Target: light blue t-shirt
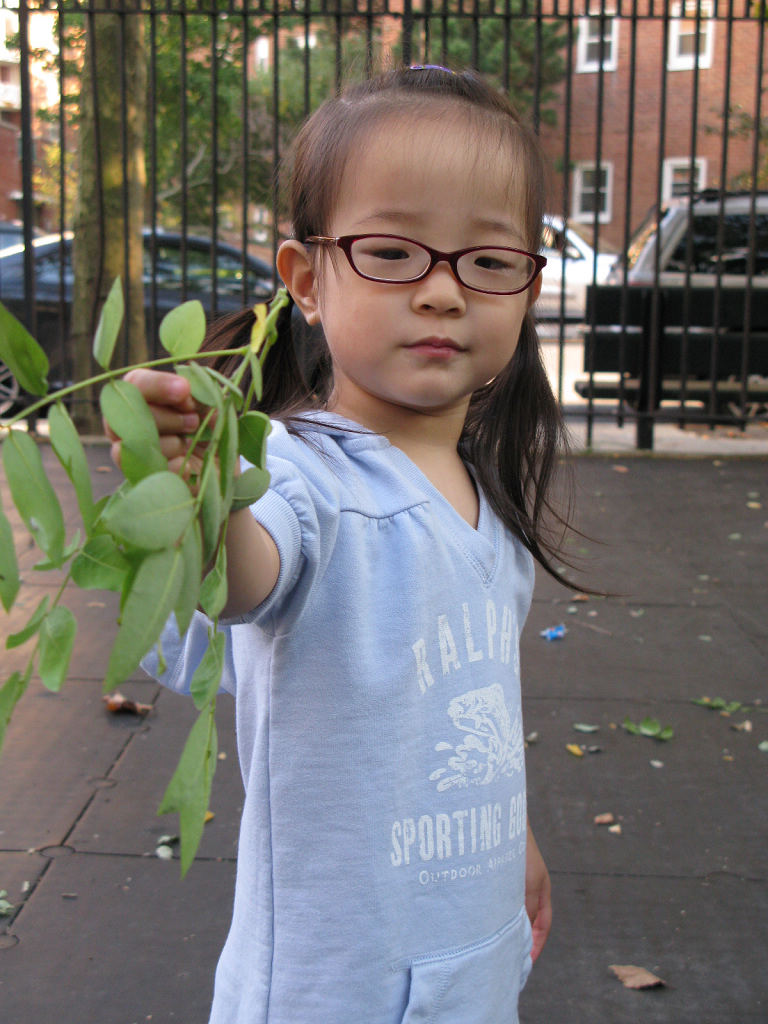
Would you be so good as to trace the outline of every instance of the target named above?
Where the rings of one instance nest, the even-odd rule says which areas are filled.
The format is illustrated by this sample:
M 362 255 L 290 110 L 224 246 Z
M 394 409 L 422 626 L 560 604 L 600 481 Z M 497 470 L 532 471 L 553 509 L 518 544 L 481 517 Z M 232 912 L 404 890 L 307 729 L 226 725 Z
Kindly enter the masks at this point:
M 382 437 L 325 414 L 298 438 L 277 423 L 270 440 L 271 489 L 251 510 L 276 541 L 282 566 L 274 592 L 245 620 L 229 626 L 224 687 L 235 694 L 239 754 L 245 789 L 232 926 L 217 969 L 211 1024 L 515 1024 L 518 996 L 529 970 L 531 933 L 524 907 L 526 800 L 518 638 L 530 605 L 534 574 L 531 556 L 502 525 L 481 493 L 478 529 L 470 527 L 405 454 Z M 197 614 L 183 646 L 169 633 L 163 638 L 167 686 L 184 691 L 205 647 L 207 619 Z

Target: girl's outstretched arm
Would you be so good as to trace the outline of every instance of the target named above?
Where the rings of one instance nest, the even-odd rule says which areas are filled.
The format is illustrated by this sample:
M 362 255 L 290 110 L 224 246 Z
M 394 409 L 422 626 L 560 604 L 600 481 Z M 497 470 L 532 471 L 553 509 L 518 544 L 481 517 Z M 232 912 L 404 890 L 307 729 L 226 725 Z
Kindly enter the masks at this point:
M 548 871 L 531 829 L 529 822 L 527 828 L 526 875 L 526 891 L 525 895 L 526 909 L 532 928 L 533 935 L 532 960 L 536 961 L 546 943 L 552 923 L 551 885 Z
M 228 600 L 222 612 L 222 617 L 236 617 L 253 609 L 270 594 L 278 578 L 280 563 L 277 549 L 271 536 L 252 516 L 246 507 L 230 516 L 227 531 L 228 566 L 227 570 Z M 139 389 L 153 414 L 160 435 L 161 449 L 172 472 L 180 471 L 189 447 L 189 436 L 200 424 L 199 408 L 190 394 L 190 384 L 186 379 L 173 373 L 146 369 L 138 369 L 129 372 L 125 377 Z M 112 443 L 111 455 L 114 462 L 120 466 L 120 439 L 105 422 L 105 430 Z M 193 455 L 187 468 L 194 473 L 196 466 Z

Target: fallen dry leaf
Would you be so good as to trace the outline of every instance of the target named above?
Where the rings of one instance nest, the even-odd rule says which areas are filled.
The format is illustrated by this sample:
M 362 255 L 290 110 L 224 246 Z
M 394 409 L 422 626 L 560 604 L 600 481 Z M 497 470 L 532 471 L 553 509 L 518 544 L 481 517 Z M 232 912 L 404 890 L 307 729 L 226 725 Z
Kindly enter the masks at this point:
M 117 691 L 102 698 L 105 704 L 107 711 L 114 714 L 128 713 L 144 717 L 150 713 L 153 705 L 140 703 L 127 698 Z
M 731 723 L 731 728 L 737 731 L 751 733 L 753 728 L 751 720 L 746 720 L 739 723 Z
M 569 753 L 576 757 L 580 758 L 584 757 L 584 751 L 579 745 L 573 744 L 567 744 L 566 747 Z
M 615 472 L 622 473 L 628 473 L 629 471 L 628 467 L 621 465 L 614 465 L 611 467 Z
M 609 812 L 607 812 L 596 815 L 593 820 L 595 825 L 611 825 L 615 822 L 615 818 L 613 814 Z
M 611 965 L 610 969 L 622 983 L 626 987 L 632 989 L 639 989 L 654 988 L 664 986 L 666 983 L 657 976 L 644 968 L 631 965 Z
M 608 827 L 608 831 L 613 834 L 622 834 L 622 828 L 621 824 L 617 823 Z

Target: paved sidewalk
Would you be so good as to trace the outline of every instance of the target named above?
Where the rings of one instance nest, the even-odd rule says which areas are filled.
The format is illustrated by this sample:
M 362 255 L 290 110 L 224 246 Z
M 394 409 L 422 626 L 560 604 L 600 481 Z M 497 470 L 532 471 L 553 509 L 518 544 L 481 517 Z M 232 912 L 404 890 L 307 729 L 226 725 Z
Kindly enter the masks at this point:
M 757 748 L 768 736 L 768 445 L 735 459 L 716 447 L 703 457 L 581 455 L 574 462 L 581 536 L 570 545 L 588 583 L 622 596 L 581 602 L 541 573 L 522 649 L 527 733 L 539 736 L 528 748 L 530 816 L 553 877 L 555 912 L 553 933 L 522 997 L 522 1024 L 764 1024 L 768 1019 L 768 755 Z M 107 715 L 100 696 L 115 611 L 97 595 L 74 592 L 69 604 L 84 623 L 69 680 L 58 697 L 34 682 L 11 722 L 0 764 L 0 886 L 18 909 L 0 922 L 0 1019 L 5 1024 L 205 1024 L 215 963 L 229 923 L 241 792 L 229 700 L 219 701 L 221 759 L 214 786 L 213 811 L 198 858 L 183 883 L 177 865 L 154 856 L 159 837 L 176 826 L 154 814 L 192 720 L 190 703 L 137 676 L 122 692 L 154 706 L 147 719 Z M 37 553 L 24 552 L 24 607 L 0 621 L 1 635 L 17 630 L 48 586 L 30 570 Z M 630 992 L 611 975 L 610 964 L 637 964 L 665 979 L 666 988 Z M 629 734 L 620 723 L 654 717 L 676 733 L 667 744 Z M 106 492 L 118 481 L 104 447 L 89 448 L 95 487 Z M 690 702 L 703 694 L 749 705 L 728 718 Z M 3 678 L 21 662 L 21 651 L 1 651 Z M 559 623 L 568 628 L 563 640 L 548 642 L 539 632 Z M 595 815 L 611 812 L 621 831 L 593 824 Z M 58 473 L 70 523 L 77 517 L 62 474 Z M 577 758 L 568 744 L 601 749 Z M 575 722 L 599 727 L 594 733 L 577 732 Z

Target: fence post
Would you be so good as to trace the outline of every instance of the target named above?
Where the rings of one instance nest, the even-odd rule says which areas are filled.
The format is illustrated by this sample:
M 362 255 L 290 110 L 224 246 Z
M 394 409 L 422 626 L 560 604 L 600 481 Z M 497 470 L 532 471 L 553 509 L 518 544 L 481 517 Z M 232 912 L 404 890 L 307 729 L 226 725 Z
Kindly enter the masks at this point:
M 660 349 L 664 327 L 663 310 L 663 296 L 657 287 L 646 294 L 646 299 L 644 303 L 643 326 L 641 337 L 636 432 L 636 448 L 642 450 L 653 450 L 655 415 L 660 405 L 661 390 Z

